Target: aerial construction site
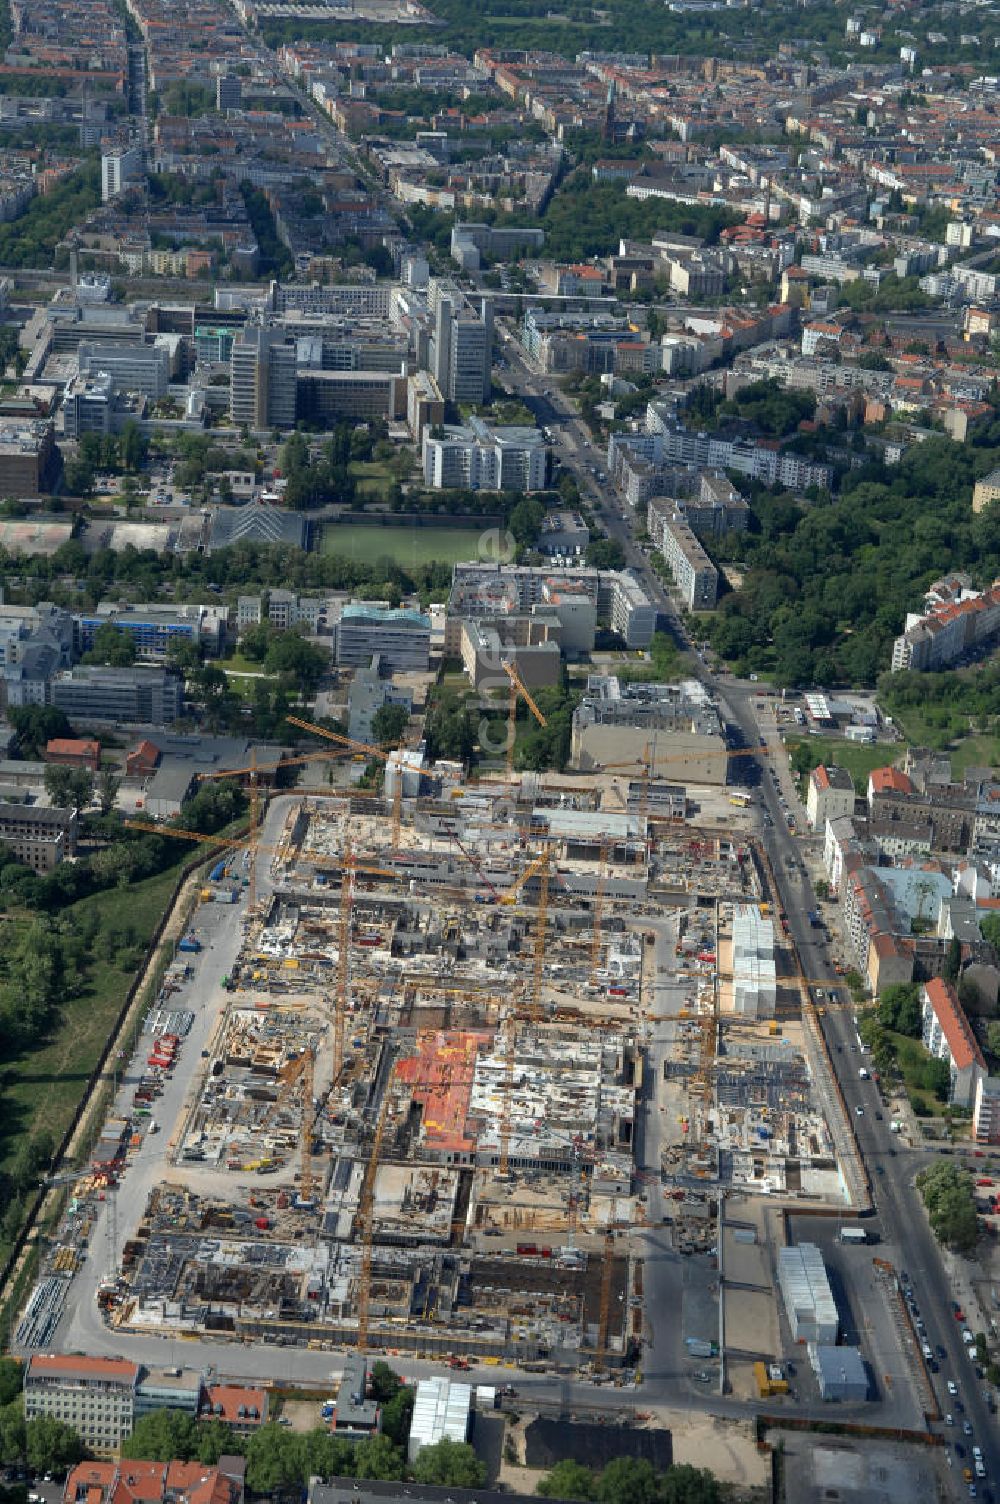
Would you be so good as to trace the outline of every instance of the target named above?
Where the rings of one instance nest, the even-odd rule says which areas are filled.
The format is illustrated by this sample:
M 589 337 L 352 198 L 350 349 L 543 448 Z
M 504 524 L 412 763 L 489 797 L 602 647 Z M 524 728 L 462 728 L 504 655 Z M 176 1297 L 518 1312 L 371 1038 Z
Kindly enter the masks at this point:
M 683 804 L 608 778 L 440 786 L 410 798 L 400 770 L 385 793 L 276 794 L 252 839 L 221 843 L 86 1180 L 75 1180 L 68 1215 L 17 1332 L 21 1347 L 43 1346 L 57 1329 L 98 1196 L 112 1202 L 96 1294 L 106 1325 L 123 1332 L 440 1354 L 457 1364 L 496 1357 L 628 1375 L 651 1328 L 635 1236 L 646 1224 L 649 1183 L 667 1188 L 672 1246 L 682 1253 L 713 1250 L 718 1189 L 841 1198 L 843 1178 L 800 1020 L 797 979 L 777 974 L 761 870 L 737 816 L 716 817 L 714 834 L 685 820 Z

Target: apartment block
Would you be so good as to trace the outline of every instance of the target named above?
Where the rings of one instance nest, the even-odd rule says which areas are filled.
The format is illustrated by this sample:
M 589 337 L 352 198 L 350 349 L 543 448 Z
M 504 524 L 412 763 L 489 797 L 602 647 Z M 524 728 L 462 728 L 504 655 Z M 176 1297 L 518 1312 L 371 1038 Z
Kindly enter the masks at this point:
M 812 831 L 825 832 L 827 822 L 854 814 L 855 792 L 852 777 L 846 770 L 838 767 L 821 765 L 812 770 L 808 781 L 806 807 L 808 820 Z
M 976 482 L 973 491 L 973 511 L 978 514 L 1000 499 L 1000 469 L 995 469 Z
M 547 450 L 541 431 L 527 427 L 492 427 L 474 416 L 466 426 L 448 425 L 424 429 L 422 458 L 425 484 L 435 489 L 460 488 L 475 490 L 506 490 L 533 491 L 545 488 L 547 472 Z
M 949 1101 L 955 1105 L 971 1109 L 976 1098 L 978 1081 L 988 1073 L 979 1046 L 953 986 L 942 978 L 936 977 L 927 982 L 921 990 L 923 1044 L 933 1056 L 948 1063 L 951 1075 Z
M 24 1407 L 26 1420 L 45 1415 L 64 1422 L 78 1433 L 86 1446 L 99 1457 L 114 1457 L 132 1430 L 140 1366 L 128 1360 L 44 1354 L 34 1354 L 28 1359 L 24 1379 Z
M 984 1075 L 977 1076 L 973 1106 L 973 1133 L 976 1143 L 993 1146 L 1000 1145 L 1000 1077 Z
M 689 610 L 710 610 L 715 608 L 718 591 L 718 572 L 691 527 L 672 508 L 668 511 L 661 509 L 662 504 L 654 500 L 649 503 L 647 526 L 651 537 L 666 561 L 681 597 Z

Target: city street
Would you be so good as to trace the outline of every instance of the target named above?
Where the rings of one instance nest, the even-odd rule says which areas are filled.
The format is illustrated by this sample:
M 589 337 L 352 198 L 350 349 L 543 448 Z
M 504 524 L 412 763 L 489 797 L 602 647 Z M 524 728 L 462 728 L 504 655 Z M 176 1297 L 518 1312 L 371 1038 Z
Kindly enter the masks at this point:
M 768 745 L 761 759 L 744 759 L 739 782 L 758 785 L 764 839 L 803 972 L 808 977 L 832 977 L 833 967 L 826 936 L 811 927 L 807 913 L 818 905 L 804 862 L 809 838 L 789 831 L 778 790 L 804 832 L 804 818 L 779 738 L 757 720 L 758 686 L 713 675 L 687 640 L 676 607 L 633 539 L 634 521 L 610 486 L 599 486 L 582 454 L 603 470 L 606 458 L 590 446 L 588 431 L 567 397 L 532 371 L 512 340 L 505 344 L 511 383 L 517 394 L 553 432 L 557 459 L 573 472 L 589 505 L 599 507 L 603 527 L 624 546 L 627 561 L 658 608 L 661 626 L 694 656 L 697 676 L 717 695 L 738 745 L 759 747 L 763 736 Z M 909 1274 L 932 1349 L 942 1346 L 949 1356 L 931 1378 L 942 1414 L 957 1408 L 946 1387 L 949 1377 L 958 1384 L 965 1417 L 971 1421 L 976 1442 L 982 1446 L 988 1477 L 1000 1458 L 994 1446 L 996 1427 L 964 1349 L 950 1306 L 954 1295 L 913 1178 L 929 1158 L 926 1149 L 909 1150 L 891 1133 L 886 1114 L 875 1118 L 882 1105 L 876 1084 L 860 1079 L 855 1024 L 851 1009 L 830 1007 L 819 1020 L 847 1107 L 852 1131 L 868 1174 L 881 1244 L 879 1254 Z M 956 1433 L 942 1426 L 941 1431 L 952 1444 Z M 572 448 L 564 440 L 567 431 L 573 435 Z M 775 768 L 778 787 L 767 773 Z M 747 762 L 757 764 L 748 776 Z

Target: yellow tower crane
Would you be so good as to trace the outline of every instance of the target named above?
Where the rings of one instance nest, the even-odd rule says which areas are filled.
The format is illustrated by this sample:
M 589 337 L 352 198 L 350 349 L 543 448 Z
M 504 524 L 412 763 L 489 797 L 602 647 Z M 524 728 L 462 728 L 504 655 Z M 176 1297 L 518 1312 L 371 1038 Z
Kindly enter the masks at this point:
M 515 742 L 516 738 L 516 716 L 518 695 L 522 697 L 538 724 L 544 728 L 547 724 L 546 718 L 525 686 L 514 664 L 503 660 L 501 665 L 510 681 L 506 759 L 506 777 L 508 781 L 512 779 Z

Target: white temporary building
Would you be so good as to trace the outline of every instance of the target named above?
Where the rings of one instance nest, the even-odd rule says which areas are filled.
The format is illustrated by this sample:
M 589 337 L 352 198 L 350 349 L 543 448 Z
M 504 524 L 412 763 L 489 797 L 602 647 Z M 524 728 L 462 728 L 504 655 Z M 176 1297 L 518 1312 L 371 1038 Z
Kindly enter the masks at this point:
M 423 1447 L 433 1445 L 445 1438 L 459 1443 L 467 1440 L 473 1390 L 469 1384 L 452 1382 L 448 1377 L 434 1377 L 418 1382 L 408 1443 L 408 1459 L 412 1464 Z
M 838 1332 L 838 1317 L 836 1305 L 830 1287 L 821 1251 L 816 1245 L 805 1243 L 780 1249 L 778 1263 L 778 1280 L 794 1340 L 823 1345 L 836 1345 Z

